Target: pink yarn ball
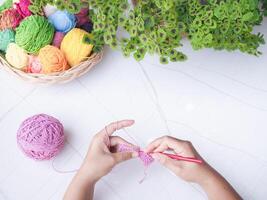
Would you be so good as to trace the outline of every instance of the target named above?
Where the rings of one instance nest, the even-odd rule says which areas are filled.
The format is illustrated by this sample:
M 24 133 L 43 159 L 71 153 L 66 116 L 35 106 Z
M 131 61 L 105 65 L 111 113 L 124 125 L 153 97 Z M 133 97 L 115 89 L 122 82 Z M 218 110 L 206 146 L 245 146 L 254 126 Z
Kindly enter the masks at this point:
M 26 17 L 31 15 L 31 13 L 29 9 L 30 4 L 31 4 L 30 0 L 20 0 L 19 3 L 15 3 L 15 7 L 19 14 L 24 18 L 26 18 Z
M 60 152 L 64 145 L 64 129 L 62 124 L 55 118 L 45 114 L 39 114 L 28 118 L 22 123 L 17 133 L 17 141 L 18 145 L 23 152 L 29 157 L 36 160 L 47 160 L 52 158 Z
M 42 65 L 40 61 L 37 56 L 35 56 L 31 55 L 30 57 L 29 55 L 29 65 L 27 69 L 27 72 L 30 73 L 41 73 L 42 69 Z
M 65 35 L 63 34 L 65 33 L 59 32 L 55 32 L 54 39 L 53 40 L 53 44 L 52 42 L 53 46 L 55 46 L 59 48 L 60 48 L 61 43 Z

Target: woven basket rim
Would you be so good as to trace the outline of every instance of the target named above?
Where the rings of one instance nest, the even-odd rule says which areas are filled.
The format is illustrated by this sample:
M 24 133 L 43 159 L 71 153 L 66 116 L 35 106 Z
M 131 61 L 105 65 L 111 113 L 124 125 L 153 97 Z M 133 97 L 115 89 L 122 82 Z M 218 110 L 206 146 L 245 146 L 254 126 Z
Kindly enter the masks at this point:
M 4 55 L 0 53 L 0 66 L 2 66 L 7 72 L 12 74 L 16 76 L 18 78 L 28 82 L 34 83 L 49 84 L 62 83 L 66 83 L 72 81 L 72 80 L 81 76 L 88 72 L 91 68 L 97 64 L 102 60 L 104 51 L 102 50 L 101 52 L 97 53 L 92 53 L 86 60 L 75 66 L 67 70 L 61 72 L 57 72 L 48 74 L 36 73 L 27 73 L 21 70 L 17 69 L 10 64 L 9 64 Z

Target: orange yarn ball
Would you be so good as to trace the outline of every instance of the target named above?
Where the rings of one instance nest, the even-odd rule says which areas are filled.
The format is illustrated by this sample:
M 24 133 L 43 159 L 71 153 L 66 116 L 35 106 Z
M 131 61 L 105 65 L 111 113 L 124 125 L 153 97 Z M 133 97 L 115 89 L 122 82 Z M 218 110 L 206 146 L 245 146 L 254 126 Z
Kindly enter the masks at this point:
M 56 47 L 49 45 L 48 45 L 39 50 L 40 51 L 38 57 L 42 65 L 42 73 L 49 74 L 47 73 L 60 72 L 69 69 L 69 67 L 65 58 L 64 54 Z

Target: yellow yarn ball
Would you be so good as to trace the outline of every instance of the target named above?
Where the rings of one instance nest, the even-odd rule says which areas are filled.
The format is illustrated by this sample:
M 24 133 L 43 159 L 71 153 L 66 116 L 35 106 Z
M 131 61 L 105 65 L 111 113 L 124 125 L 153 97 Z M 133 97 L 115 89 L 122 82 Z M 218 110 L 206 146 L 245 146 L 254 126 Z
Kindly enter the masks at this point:
M 27 67 L 29 63 L 29 57 L 25 50 L 20 47 L 16 44 L 14 43 L 10 43 L 8 46 L 6 53 L 6 60 L 14 67 L 21 70 Z
M 66 34 L 61 44 L 61 49 L 65 55 L 66 58 L 70 66 L 72 67 L 79 64 L 83 61 L 86 60 L 92 51 L 93 47 L 93 45 L 86 43 L 83 42 L 85 36 L 86 37 L 92 38 L 92 35 L 81 29 L 75 28 Z

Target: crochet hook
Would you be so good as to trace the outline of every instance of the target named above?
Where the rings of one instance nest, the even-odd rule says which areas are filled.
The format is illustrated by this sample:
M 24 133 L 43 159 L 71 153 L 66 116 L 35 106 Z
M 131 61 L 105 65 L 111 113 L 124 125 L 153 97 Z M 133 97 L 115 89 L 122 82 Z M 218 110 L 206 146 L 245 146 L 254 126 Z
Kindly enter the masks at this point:
M 160 153 L 167 156 L 172 159 L 185 161 L 192 162 L 200 164 L 204 162 L 202 160 L 191 157 L 186 157 L 172 154 L 164 153 Z

